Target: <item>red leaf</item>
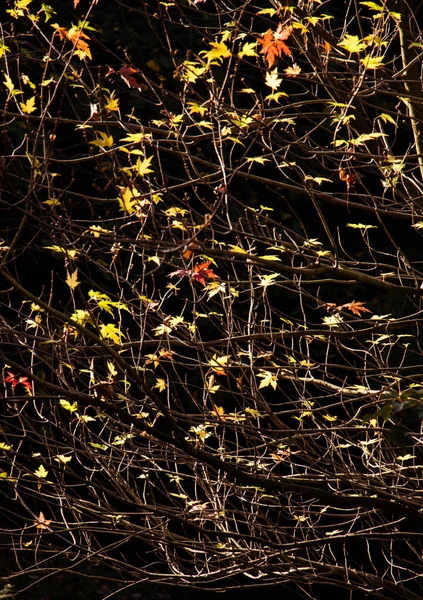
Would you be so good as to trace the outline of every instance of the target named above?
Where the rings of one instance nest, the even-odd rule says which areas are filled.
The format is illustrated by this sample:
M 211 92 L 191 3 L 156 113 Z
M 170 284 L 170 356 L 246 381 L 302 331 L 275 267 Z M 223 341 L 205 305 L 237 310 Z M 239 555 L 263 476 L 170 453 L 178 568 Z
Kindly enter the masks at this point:
M 23 385 L 28 393 L 28 394 L 32 395 L 32 385 L 30 381 L 29 382 L 28 377 L 25 377 L 21 376 L 18 381 L 17 383 L 19 383 Z
M 4 382 L 11 383 L 11 384 L 13 388 L 14 389 L 18 383 L 18 381 L 15 377 L 14 373 L 10 372 L 8 372 L 8 374 L 6 378 L 5 377 Z
M 212 279 L 219 278 L 219 276 L 214 273 L 213 270 L 208 268 L 212 261 L 205 261 L 195 265 L 193 269 L 191 274 L 192 278 L 198 281 L 203 285 L 205 285 L 205 278 Z
M 32 385 L 30 381 L 29 382 L 28 377 L 24 377 L 22 376 L 17 379 L 13 372 L 8 372 L 7 376 L 4 380 L 4 382 L 9 383 L 12 385 L 12 389 L 14 390 L 18 384 L 22 384 L 30 395 L 32 395 Z
M 128 86 L 128 87 L 132 87 L 138 89 L 140 88 L 140 82 L 133 76 L 139 74 L 139 70 L 124 65 L 120 68 L 119 72 L 122 78 Z

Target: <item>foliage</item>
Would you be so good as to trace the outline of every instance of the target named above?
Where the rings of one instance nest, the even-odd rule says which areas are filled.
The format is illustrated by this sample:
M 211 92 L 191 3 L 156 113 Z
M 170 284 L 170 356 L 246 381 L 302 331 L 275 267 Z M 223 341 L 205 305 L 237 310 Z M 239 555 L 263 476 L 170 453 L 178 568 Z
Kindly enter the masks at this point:
M 28 572 L 51 574 L 64 565 L 78 573 L 84 562 L 102 565 L 124 587 L 141 580 L 224 590 L 233 586 L 283 584 L 315 597 L 317 586 L 329 583 L 346 589 L 353 597 L 420 598 L 422 511 L 421 493 L 423 392 L 421 340 L 423 281 L 420 253 L 423 217 L 423 98 L 420 81 L 421 6 L 418 1 L 342 2 L 223 2 L 219 0 L 139 0 L 135 3 L 68 0 L 49 5 L 37 0 L 8 0 L 0 38 L 2 127 L 0 276 L 2 388 L 0 446 L 0 489 L 7 507 L 2 531 L 18 559 L 5 584 L 19 586 Z

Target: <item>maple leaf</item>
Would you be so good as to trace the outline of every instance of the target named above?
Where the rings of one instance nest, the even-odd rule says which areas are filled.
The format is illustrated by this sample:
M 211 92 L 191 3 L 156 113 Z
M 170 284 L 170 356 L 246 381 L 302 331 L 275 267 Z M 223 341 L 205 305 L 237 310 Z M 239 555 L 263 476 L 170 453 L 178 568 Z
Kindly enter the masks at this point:
M 13 372 L 7 372 L 7 377 L 4 378 L 4 382 L 9 383 L 12 385 L 12 389 L 14 390 L 18 384 L 19 384 L 23 385 L 28 393 L 28 394 L 32 395 L 32 385 L 30 381 L 29 382 L 28 377 L 26 377 L 22 376 L 17 379 Z
M 208 268 L 211 263 L 210 259 L 209 261 L 205 261 L 201 263 L 196 264 L 193 269 L 191 274 L 192 278 L 198 281 L 205 286 L 205 278 L 212 279 L 219 278 L 219 276 L 214 273 L 213 270 Z
M 48 472 L 42 464 L 41 464 L 35 472 L 34 470 L 34 473 L 37 477 L 42 478 L 46 478 L 48 474 Z
M 361 312 L 371 312 L 371 311 L 363 306 L 366 303 L 353 301 L 352 302 L 345 304 L 336 308 L 341 309 L 343 309 L 350 310 L 354 315 L 361 316 Z
M 29 99 L 24 103 L 25 102 L 20 102 L 19 104 L 23 113 L 30 114 L 36 110 L 38 109 L 35 105 L 35 96 L 33 96 L 33 97 Z
M 284 70 L 287 76 L 295 77 L 301 73 L 301 67 L 295 63 L 294 63 L 292 67 L 289 67 L 285 69 Z
M 218 60 L 219 62 L 223 60 L 223 58 L 227 58 L 231 56 L 231 53 L 224 42 L 210 42 L 209 45 L 213 48 L 208 51 L 204 51 L 200 52 L 200 55 L 204 55 L 207 59 L 209 63 L 214 60 Z
M 224 420 L 225 419 L 224 414 L 225 416 L 225 411 L 223 407 L 215 405 L 211 411 L 210 412 L 211 415 L 215 417 L 217 417 Z
M 277 374 L 268 371 L 264 371 L 260 373 L 256 376 L 262 378 L 262 381 L 260 382 L 259 389 L 267 387 L 270 385 L 275 391 L 277 387 L 277 381 L 278 379 Z
M 51 523 L 52 522 L 50 519 L 46 519 L 43 513 L 44 512 L 40 512 L 38 517 L 36 521 L 34 521 L 34 525 L 39 529 L 48 529 L 48 527 Z
M 29 395 L 32 395 L 32 387 L 31 383 L 28 379 L 28 377 L 23 377 L 21 376 L 18 381 L 17 383 L 23 385 Z
M 119 72 L 122 78 L 128 86 L 128 87 L 132 87 L 138 89 L 142 86 L 139 83 L 135 76 L 140 74 L 139 70 L 124 65 L 120 68 Z
M 82 52 L 84 56 L 85 55 L 92 59 L 91 53 L 88 44 L 83 40 L 90 40 L 90 38 L 77 27 L 73 27 L 68 31 L 65 27 L 61 27 L 56 23 L 51 25 L 56 31 L 59 35 L 62 40 L 68 40 L 72 42 L 77 50 Z
M 210 367 L 211 365 L 212 370 L 215 374 L 223 376 L 227 373 L 225 369 L 227 365 L 229 357 L 231 356 L 218 356 L 214 354 L 212 359 L 209 362 Z
M 291 34 L 292 29 L 289 27 L 283 27 L 281 23 L 280 23 L 275 33 L 270 29 L 264 34 L 262 38 L 258 38 L 258 41 L 262 46 L 260 53 L 264 54 L 269 68 L 273 66 L 276 58 L 280 57 L 283 53 L 288 56 L 291 55 L 291 51 L 284 42 Z
M 152 159 L 153 159 L 153 156 L 151 156 L 141 161 L 140 156 L 138 159 L 136 165 L 136 169 L 139 175 L 143 177 L 149 173 L 153 173 L 153 169 L 150 168 Z
M 72 290 L 76 288 L 80 283 L 77 278 L 78 276 L 78 270 L 77 268 L 74 272 L 70 273 L 68 271 L 66 281 L 67 284 Z
M 114 325 L 114 324 L 110 323 L 106 325 L 102 324 L 100 326 L 100 334 L 103 339 L 109 339 L 113 342 L 117 344 L 121 344 L 121 337 L 125 337 L 121 331 Z
M 272 90 L 276 90 L 280 85 L 282 83 L 282 79 L 278 77 L 278 71 L 277 67 L 271 71 L 266 73 L 265 81 L 265 85 L 269 86 Z
M 168 277 L 172 277 L 176 276 L 181 277 L 188 276 L 190 273 L 191 272 L 183 269 L 179 269 L 181 270 L 177 270 L 169 274 Z
M 9 383 L 11 383 L 13 388 L 17 386 L 18 381 L 15 376 L 13 372 L 8 372 L 7 375 L 8 376 L 4 378 L 4 382 Z
M 354 184 L 355 184 L 358 178 L 356 174 L 353 172 L 348 173 L 343 167 L 339 167 L 339 177 L 341 180 L 346 182 L 348 191 Z
M 164 391 L 167 387 L 166 381 L 162 378 L 157 378 L 156 381 L 156 383 L 154 387 L 155 388 L 159 389 L 160 392 Z
M 358 53 L 366 48 L 366 43 L 358 38 L 359 37 L 346 34 L 342 41 L 336 44 L 346 50 L 350 53 Z

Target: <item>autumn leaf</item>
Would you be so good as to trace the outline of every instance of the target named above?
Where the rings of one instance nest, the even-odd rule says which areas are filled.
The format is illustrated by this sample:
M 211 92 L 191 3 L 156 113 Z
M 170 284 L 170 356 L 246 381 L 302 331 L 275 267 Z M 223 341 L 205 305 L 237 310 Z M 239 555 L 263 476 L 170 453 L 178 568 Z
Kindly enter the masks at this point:
M 156 381 L 156 385 L 155 383 L 154 388 L 156 388 L 161 392 L 165 390 L 167 386 L 166 381 L 162 378 L 157 378 Z
M 213 60 L 221 61 L 225 58 L 231 57 L 231 54 L 225 43 L 221 42 L 211 42 L 209 45 L 213 48 L 208 51 L 204 51 L 200 52 L 200 55 L 204 55 L 209 64 Z
M 15 376 L 13 372 L 7 372 L 7 376 L 3 379 L 5 383 L 9 383 L 12 385 L 12 389 L 15 390 L 16 386 L 20 384 L 24 386 L 25 389 L 29 395 L 32 395 L 32 385 L 28 378 L 28 377 L 21 376 L 18 378 Z
M 119 109 L 119 99 L 114 97 L 114 92 L 112 92 L 110 96 L 106 98 L 107 102 L 105 105 L 105 108 L 111 111 L 118 111 Z
M 92 60 L 92 57 L 89 46 L 84 40 L 90 40 L 89 36 L 84 33 L 77 27 L 73 27 L 68 31 L 65 27 L 61 27 L 56 23 L 51 25 L 56 31 L 59 35 L 61 39 L 65 39 L 71 42 L 75 47 L 77 51 L 81 52 L 80 58 L 85 58 L 85 55 Z
M 77 268 L 74 272 L 70 273 L 68 271 L 66 281 L 67 284 L 72 290 L 76 288 L 80 283 L 77 278 L 78 276 L 78 270 Z
M 214 354 L 212 358 L 208 363 L 211 367 L 213 372 L 218 375 L 224 376 L 226 373 L 225 367 L 227 366 L 228 360 L 230 357 L 229 355 L 221 356 Z
M 272 90 L 276 90 L 280 85 L 282 83 L 282 79 L 278 77 L 278 69 L 276 68 L 271 71 L 272 72 L 267 72 L 265 78 L 265 84 L 271 88 Z
M 142 86 L 141 85 L 135 76 L 140 76 L 139 70 L 124 65 L 120 68 L 119 73 L 122 78 L 125 82 L 130 88 L 132 87 L 138 89 Z
M 338 311 L 339 310 L 343 309 L 350 310 L 354 315 L 361 316 L 361 312 L 366 312 L 371 313 L 371 311 L 363 306 L 366 303 L 353 301 L 351 302 L 337 307 Z
M 105 339 L 109 339 L 113 342 L 117 344 L 121 344 L 121 337 L 125 337 L 121 331 L 112 323 L 106 324 L 108 325 L 102 324 L 100 326 L 100 333 L 101 337 Z
M 376 57 L 366 56 L 365 58 L 360 61 L 363 66 L 365 70 L 376 69 L 378 69 L 385 66 L 383 62 L 384 58 L 383 56 L 381 57 Z
M 36 110 L 38 109 L 35 105 L 35 96 L 32 97 L 25 102 L 20 102 L 19 104 L 23 113 L 28 114 L 30 114 Z
M 358 36 L 347 35 L 346 34 L 344 38 L 338 45 L 346 50 L 350 53 L 358 53 L 365 49 L 367 45 L 364 41 L 359 39 Z
M 40 465 L 36 471 L 34 473 L 37 477 L 42 478 L 46 478 L 48 474 L 48 472 L 43 465 Z
M 270 385 L 275 391 L 277 387 L 277 378 L 278 380 L 277 374 L 268 371 L 264 371 L 260 373 L 256 376 L 262 378 L 262 381 L 260 382 L 259 389 L 267 387 Z
M 283 53 L 288 56 L 291 56 L 291 51 L 284 42 L 291 34 L 292 29 L 289 27 L 284 28 L 280 22 L 275 33 L 270 29 L 264 34 L 262 38 L 258 38 L 258 41 L 262 46 L 259 54 L 264 54 L 269 68 L 273 66 L 276 58 L 280 57 Z
M 144 159 L 142 162 L 139 156 L 136 165 L 136 169 L 139 175 L 143 177 L 144 177 L 149 173 L 155 172 L 150 167 L 153 156 L 149 156 L 151 157 Z
M 103 148 L 106 147 L 112 147 L 113 145 L 114 139 L 113 141 L 113 136 L 109 136 L 104 132 L 98 131 L 100 138 L 89 142 L 89 144 Z
M 211 411 L 210 410 L 210 415 L 214 417 L 216 417 L 220 419 L 224 419 L 225 411 L 223 407 L 215 405 Z
M 52 522 L 50 519 L 46 519 L 43 513 L 44 512 L 40 512 L 38 517 L 36 521 L 34 521 L 34 525 L 35 525 L 37 529 L 48 529 L 48 527 L 51 523 Z
M 287 76 L 295 77 L 294 78 L 301 73 L 301 67 L 295 63 L 294 63 L 292 67 L 289 67 L 283 70 Z
M 214 279 L 220 277 L 214 273 L 212 269 L 209 269 L 209 265 L 211 264 L 211 261 L 206 261 L 195 265 L 190 276 L 194 279 L 198 281 L 203 285 L 205 285 L 205 279 Z
M 120 208 L 123 212 L 127 212 L 130 215 L 137 211 L 138 206 L 137 204 L 137 200 L 141 195 L 135 187 L 129 188 L 130 187 L 125 188 L 121 187 L 121 198 L 118 198 L 118 203 L 119 201 Z
M 358 178 L 355 172 L 347 172 L 343 167 L 339 167 L 339 178 L 343 181 L 345 181 L 347 185 L 347 189 L 350 189 L 356 182 Z
M 239 57 L 242 58 L 245 56 L 257 56 L 256 50 L 257 42 L 248 42 L 243 45 L 242 49 L 238 54 Z

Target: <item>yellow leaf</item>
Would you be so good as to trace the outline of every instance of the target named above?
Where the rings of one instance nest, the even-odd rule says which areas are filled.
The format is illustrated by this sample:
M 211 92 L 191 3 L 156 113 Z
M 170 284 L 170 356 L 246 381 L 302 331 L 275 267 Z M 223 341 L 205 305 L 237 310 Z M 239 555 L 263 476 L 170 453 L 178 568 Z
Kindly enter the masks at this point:
M 118 198 L 119 203 L 122 211 L 126 212 L 130 215 L 137 211 L 137 199 L 141 195 L 135 187 L 130 188 L 128 187 L 125 188 L 121 187 L 121 198 Z
M 221 42 L 211 42 L 210 45 L 213 48 L 207 52 L 205 51 L 200 52 L 200 55 L 204 55 L 207 59 L 209 63 L 213 60 L 216 59 L 220 61 L 231 56 L 231 54 L 227 47 L 225 43 Z
M 57 463 L 58 462 L 65 464 L 71 461 L 72 459 L 72 457 L 71 456 L 59 455 L 54 459 Z
M 160 393 L 161 392 L 165 390 L 167 386 L 166 381 L 162 378 L 157 378 L 156 381 L 156 383 L 154 387 L 155 388 L 159 389 Z
M 149 139 L 149 136 L 143 133 L 132 133 L 134 134 L 130 134 L 124 138 L 123 138 L 119 141 L 126 141 L 134 143 L 137 143 L 145 141 Z
M 262 381 L 260 382 L 259 389 L 267 387 L 270 385 L 275 391 L 277 387 L 277 374 L 268 371 L 264 371 L 256 376 L 262 378 Z
M 352 36 L 347 34 L 342 41 L 338 45 L 346 50 L 350 53 L 358 53 L 366 48 L 366 43 L 359 39 L 358 36 Z
M 359 62 L 363 65 L 365 70 L 372 69 L 377 69 L 385 66 L 383 62 L 384 57 L 375 57 L 367 56 Z
M 207 111 L 208 110 L 206 106 L 200 105 L 198 103 L 194 102 L 188 102 L 189 112 L 190 114 L 194 114 L 198 113 L 202 118 Z
M 246 161 L 250 163 L 255 163 L 264 164 L 265 162 L 269 162 L 270 159 L 268 159 L 264 157 L 249 157 L 251 158 L 246 158 Z
M 248 42 L 243 45 L 242 50 L 237 55 L 241 58 L 245 56 L 257 56 L 255 49 L 257 45 L 257 42 Z
M 43 465 L 40 465 L 36 471 L 34 473 L 37 477 L 42 478 L 46 478 L 48 474 L 48 472 L 44 467 Z
M 101 337 L 105 339 L 109 339 L 117 344 L 121 344 L 121 337 L 125 337 L 121 331 L 112 323 L 106 325 L 102 324 L 100 326 L 100 333 Z
M 38 109 L 35 105 L 35 96 L 32 97 L 25 102 L 19 102 L 22 112 L 26 114 L 30 114 L 36 110 Z
M 396 128 L 397 126 L 397 124 L 393 117 L 391 115 L 384 113 L 383 112 L 380 116 L 380 117 L 385 123 L 387 122 L 392 123 Z
M 14 90 L 14 85 L 9 75 L 5 74 L 4 73 L 5 79 L 3 83 L 4 85 L 9 91 L 11 94 Z
M 105 104 L 105 108 L 111 111 L 118 111 L 119 109 L 119 99 L 114 97 L 114 92 L 109 96 L 111 97 L 106 98 L 107 102 L 107 104 Z
M 76 270 L 71 273 L 67 273 L 66 283 L 72 290 L 76 288 L 80 283 L 77 278 L 78 276 L 78 269 L 74 269 Z
M 171 333 L 172 329 L 172 328 L 164 324 L 162 324 L 152 330 L 155 331 L 155 336 L 164 335 Z
M 155 172 L 150 167 L 153 156 L 150 156 L 150 157 L 143 160 L 142 162 L 140 158 L 138 158 L 136 165 L 136 169 L 139 175 L 143 177 L 149 173 Z
M 109 136 L 105 133 L 100 131 L 98 131 L 99 136 L 100 134 L 100 139 L 92 140 L 94 141 L 88 142 L 92 145 L 102 147 L 111 147 L 113 144 L 113 136 Z

